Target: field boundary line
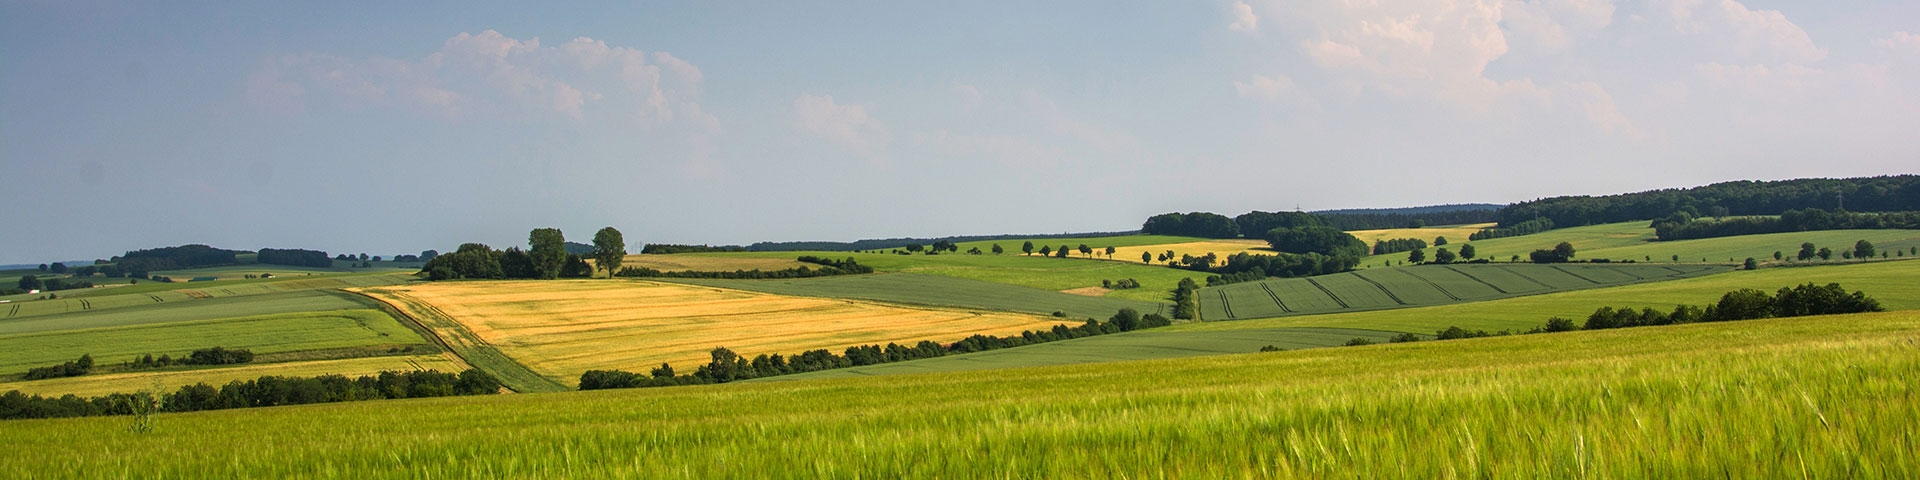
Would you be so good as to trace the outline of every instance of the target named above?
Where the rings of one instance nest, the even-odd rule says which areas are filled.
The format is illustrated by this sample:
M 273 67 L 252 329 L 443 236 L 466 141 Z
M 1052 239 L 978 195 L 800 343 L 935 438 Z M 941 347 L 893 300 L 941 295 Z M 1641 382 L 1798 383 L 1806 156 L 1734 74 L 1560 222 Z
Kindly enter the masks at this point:
M 1550 291 L 1556 291 L 1560 289 L 1540 281 L 1517 270 L 1510 271 L 1515 275 L 1545 288 Z
M 1329 289 L 1312 278 L 1306 278 L 1307 282 L 1320 290 L 1331 298 L 1344 309 L 1345 308 L 1353 308 Z
M 1293 313 L 1293 310 L 1285 304 L 1271 288 L 1269 283 L 1265 282 L 1260 282 L 1260 286 L 1279 307 L 1286 313 Z
M 1568 270 L 1557 265 L 1553 265 L 1549 267 L 1588 282 L 1597 285 L 1604 285 L 1604 283 L 1596 281 Z
M 11 318 L 15 316 L 18 312 L 20 308 L 20 304 L 14 304 L 11 309 L 6 318 Z
M 1372 279 L 1363 276 L 1356 272 L 1347 272 L 1354 276 L 1374 286 L 1399 305 L 1405 306 L 1409 304 L 1401 299 L 1382 284 Z
M 147 296 L 152 299 L 156 303 L 164 303 L 164 300 L 156 295 L 148 294 Z
M 1620 273 L 1622 273 L 1635 278 L 1636 281 L 1643 281 L 1647 280 L 1647 278 L 1631 271 L 1636 268 L 1629 267 L 1616 269 Z M 1586 268 L 1594 268 L 1592 267 L 1583 267 Z
M 1428 284 L 1449 298 L 1456 302 L 1463 301 L 1463 299 L 1453 294 L 1436 283 L 1420 275 L 1413 273 L 1408 269 L 1396 269 L 1396 270 L 1420 280 Z
M 470 340 L 474 345 L 470 348 L 456 348 L 452 342 L 440 335 L 438 331 L 410 313 L 408 309 L 367 292 L 336 289 L 372 299 L 398 318 L 414 327 L 424 331 L 424 337 L 438 345 L 470 367 L 488 371 L 515 392 L 565 391 L 570 389 L 526 367 L 472 333 L 432 304 L 417 299 L 400 292 L 385 290 L 381 294 L 393 296 L 392 301 L 422 308 L 422 313 L 438 315 L 445 320 L 444 328 L 463 334 L 463 343 Z M 476 362 L 476 356 L 487 356 L 491 362 Z M 512 369 L 517 371 L 510 372 L 492 371 L 496 369 Z
M 1469 273 L 1449 265 L 1442 267 L 1460 274 L 1466 277 L 1489 287 L 1502 294 L 1513 294 L 1498 286 L 1477 277 Z

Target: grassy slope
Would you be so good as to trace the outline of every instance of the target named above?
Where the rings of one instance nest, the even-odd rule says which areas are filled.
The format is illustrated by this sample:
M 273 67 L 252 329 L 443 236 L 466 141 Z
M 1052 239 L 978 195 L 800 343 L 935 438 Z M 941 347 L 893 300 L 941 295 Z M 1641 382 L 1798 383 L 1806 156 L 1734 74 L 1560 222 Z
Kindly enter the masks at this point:
M 613 391 L 389 401 L 161 415 L 151 434 L 128 434 L 126 417 L 7 422 L 0 449 L 35 454 L 0 456 L 0 470 L 36 478 L 165 477 L 730 477 L 1291 477 L 1662 477 L 1666 478 L 1919 477 L 1920 409 L 1914 401 L 1920 361 L 1911 341 L 1920 330 L 1920 314 L 1891 313 L 1711 324 L 936 375 Z
M 0 375 L 23 373 L 29 368 L 70 361 L 84 354 L 92 354 L 97 364 L 114 365 L 144 354 L 181 356 L 193 350 L 217 346 L 249 349 L 258 354 L 367 346 L 426 345 L 427 341 L 378 310 L 360 309 L 292 313 L 117 327 L 0 335 Z
M 1760 288 L 1768 291 L 1802 282 L 1840 283 L 1846 288 L 1868 292 L 1890 310 L 1920 310 L 1920 261 L 1910 261 L 1738 271 L 1691 279 L 1440 306 L 1191 324 L 995 351 L 807 374 L 814 377 L 863 376 L 1075 363 L 1095 358 L 1083 352 L 1098 352 L 1098 359 L 1111 361 L 1248 352 L 1270 343 L 1282 348 L 1336 347 L 1355 337 L 1384 338 L 1403 332 L 1430 335 L 1451 325 L 1474 329 L 1523 331 L 1542 324 L 1552 315 L 1581 320 L 1599 306 L 1670 309 L 1680 303 L 1703 305 L 1717 300 L 1719 295 L 1738 288 Z M 1323 334 L 1341 329 L 1370 331 L 1341 336 Z
M 1203 273 L 1124 262 L 1073 258 L 1062 259 L 1020 255 L 1016 247 L 1007 255 L 971 255 L 961 254 L 927 255 L 866 254 L 843 252 L 762 252 L 683 254 L 688 255 L 726 256 L 733 255 L 766 258 L 795 258 L 801 255 L 814 255 L 835 258 L 855 258 L 860 264 L 872 267 L 881 272 L 900 272 L 953 277 L 1056 291 L 1100 286 L 1102 280 L 1136 279 L 1143 288 L 1113 291 L 1108 297 L 1152 302 L 1163 301 L 1181 278 L 1195 278 L 1197 282 L 1205 279 Z
M 1165 304 L 1109 297 L 1090 297 L 990 282 L 953 277 L 901 273 L 813 278 L 809 279 L 773 280 L 663 279 L 669 281 L 786 295 L 861 299 L 903 304 L 986 309 L 1047 314 L 1060 311 L 1073 318 L 1106 318 L 1122 308 L 1132 308 L 1147 313 L 1160 311 Z
M 1466 242 L 1464 237 L 1456 239 L 1445 248 L 1457 252 L 1461 244 L 1473 244 L 1479 257 L 1503 262 L 1518 254 L 1523 260 L 1535 249 L 1549 248 L 1563 241 L 1575 245 L 1577 259 L 1602 258 L 1646 262 L 1671 263 L 1673 255 L 1679 255 L 1681 263 L 1700 263 L 1703 257 L 1710 263 L 1729 263 L 1729 258 L 1739 261 L 1747 257 L 1771 261 L 1772 252 L 1779 251 L 1791 257 L 1803 241 L 1837 250 L 1850 250 L 1857 240 L 1866 239 L 1886 251 L 1920 246 L 1920 230 L 1845 230 L 1783 233 L 1662 242 L 1654 242 L 1654 232 L 1645 221 L 1619 223 L 1559 229 L 1532 235 Z M 1363 267 L 1379 268 L 1386 260 L 1401 261 L 1407 257 L 1406 252 L 1366 257 L 1362 262 Z M 1429 259 L 1434 249 L 1428 248 Z
M 1725 266 L 1589 265 L 1492 264 L 1488 265 L 1415 266 L 1344 273 L 1303 278 L 1278 278 L 1202 289 L 1199 295 L 1203 318 L 1211 321 L 1451 304 L 1647 282 L 1659 282 L 1726 271 Z M 1337 295 L 1347 306 L 1334 303 L 1327 292 Z M 1326 292 L 1311 285 L 1325 286 Z

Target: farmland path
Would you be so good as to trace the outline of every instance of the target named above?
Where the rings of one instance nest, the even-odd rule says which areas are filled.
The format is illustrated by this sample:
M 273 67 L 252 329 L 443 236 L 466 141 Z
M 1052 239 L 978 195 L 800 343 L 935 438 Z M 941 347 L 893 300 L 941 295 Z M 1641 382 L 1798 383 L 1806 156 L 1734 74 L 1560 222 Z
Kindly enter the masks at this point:
M 550 392 L 572 390 L 566 386 L 541 375 L 512 359 L 433 305 L 400 292 L 379 288 L 343 290 L 370 298 L 391 308 L 402 321 L 410 322 L 426 333 L 428 338 L 469 365 L 492 374 L 509 388 L 517 392 Z

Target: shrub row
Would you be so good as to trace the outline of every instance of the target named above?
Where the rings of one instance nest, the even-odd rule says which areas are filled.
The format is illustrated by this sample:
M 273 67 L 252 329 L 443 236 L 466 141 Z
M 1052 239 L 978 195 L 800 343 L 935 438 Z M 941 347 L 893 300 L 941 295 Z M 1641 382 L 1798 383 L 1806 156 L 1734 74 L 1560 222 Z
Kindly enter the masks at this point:
M 821 268 L 801 267 L 771 271 L 754 270 L 716 271 L 685 271 L 663 272 L 656 269 L 641 267 L 625 267 L 616 274 L 622 277 L 660 278 L 758 279 L 777 279 L 804 278 L 873 273 L 873 268 L 858 264 L 852 257 L 842 260 L 835 260 L 809 256 L 798 257 L 799 261 L 821 265 Z
M 140 412 L 140 405 L 157 405 L 161 411 L 180 412 L 367 400 L 493 394 L 498 392 L 501 386 L 497 379 L 482 371 L 471 369 L 457 374 L 434 371 L 382 372 L 377 375 L 351 378 L 340 375 L 309 377 L 263 376 L 256 380 L 235 381 L 218 388 L 202 383 L 186 386 L 157 400 L 147 393 L 110 395 L 86 398 L 69 394 L 59 397 L 30 396 L 16 390 L 0 395 L 0 419 L 51 418 L 135 414 Z

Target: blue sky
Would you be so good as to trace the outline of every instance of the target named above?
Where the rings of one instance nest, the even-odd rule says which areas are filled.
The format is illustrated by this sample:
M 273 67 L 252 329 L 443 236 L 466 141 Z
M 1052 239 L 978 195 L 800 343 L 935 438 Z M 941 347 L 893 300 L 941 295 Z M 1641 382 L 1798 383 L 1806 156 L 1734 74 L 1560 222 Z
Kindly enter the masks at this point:
M 9 198 L 0 220 L 0 263 L 96 258 L 135 248 L 185 243 L 396 254 L 480 241 L 500 246 L 521 244 L 532 227 L 558 227 L 581 241 L 608 224 L 641 242 L 708 243 L 1129 229 L 1154 213 L 1406 206 L 1635 191 L 1729 180 L 1914 173 L 1920 152 L 1920 6 L 1912 2 L 1510 0 L 1247 2 L 968 2 L 962 5 L 880 2 L 573 4 L 537 9 L 455 3 L 361 4 L 0 2 L 0 190 Z

